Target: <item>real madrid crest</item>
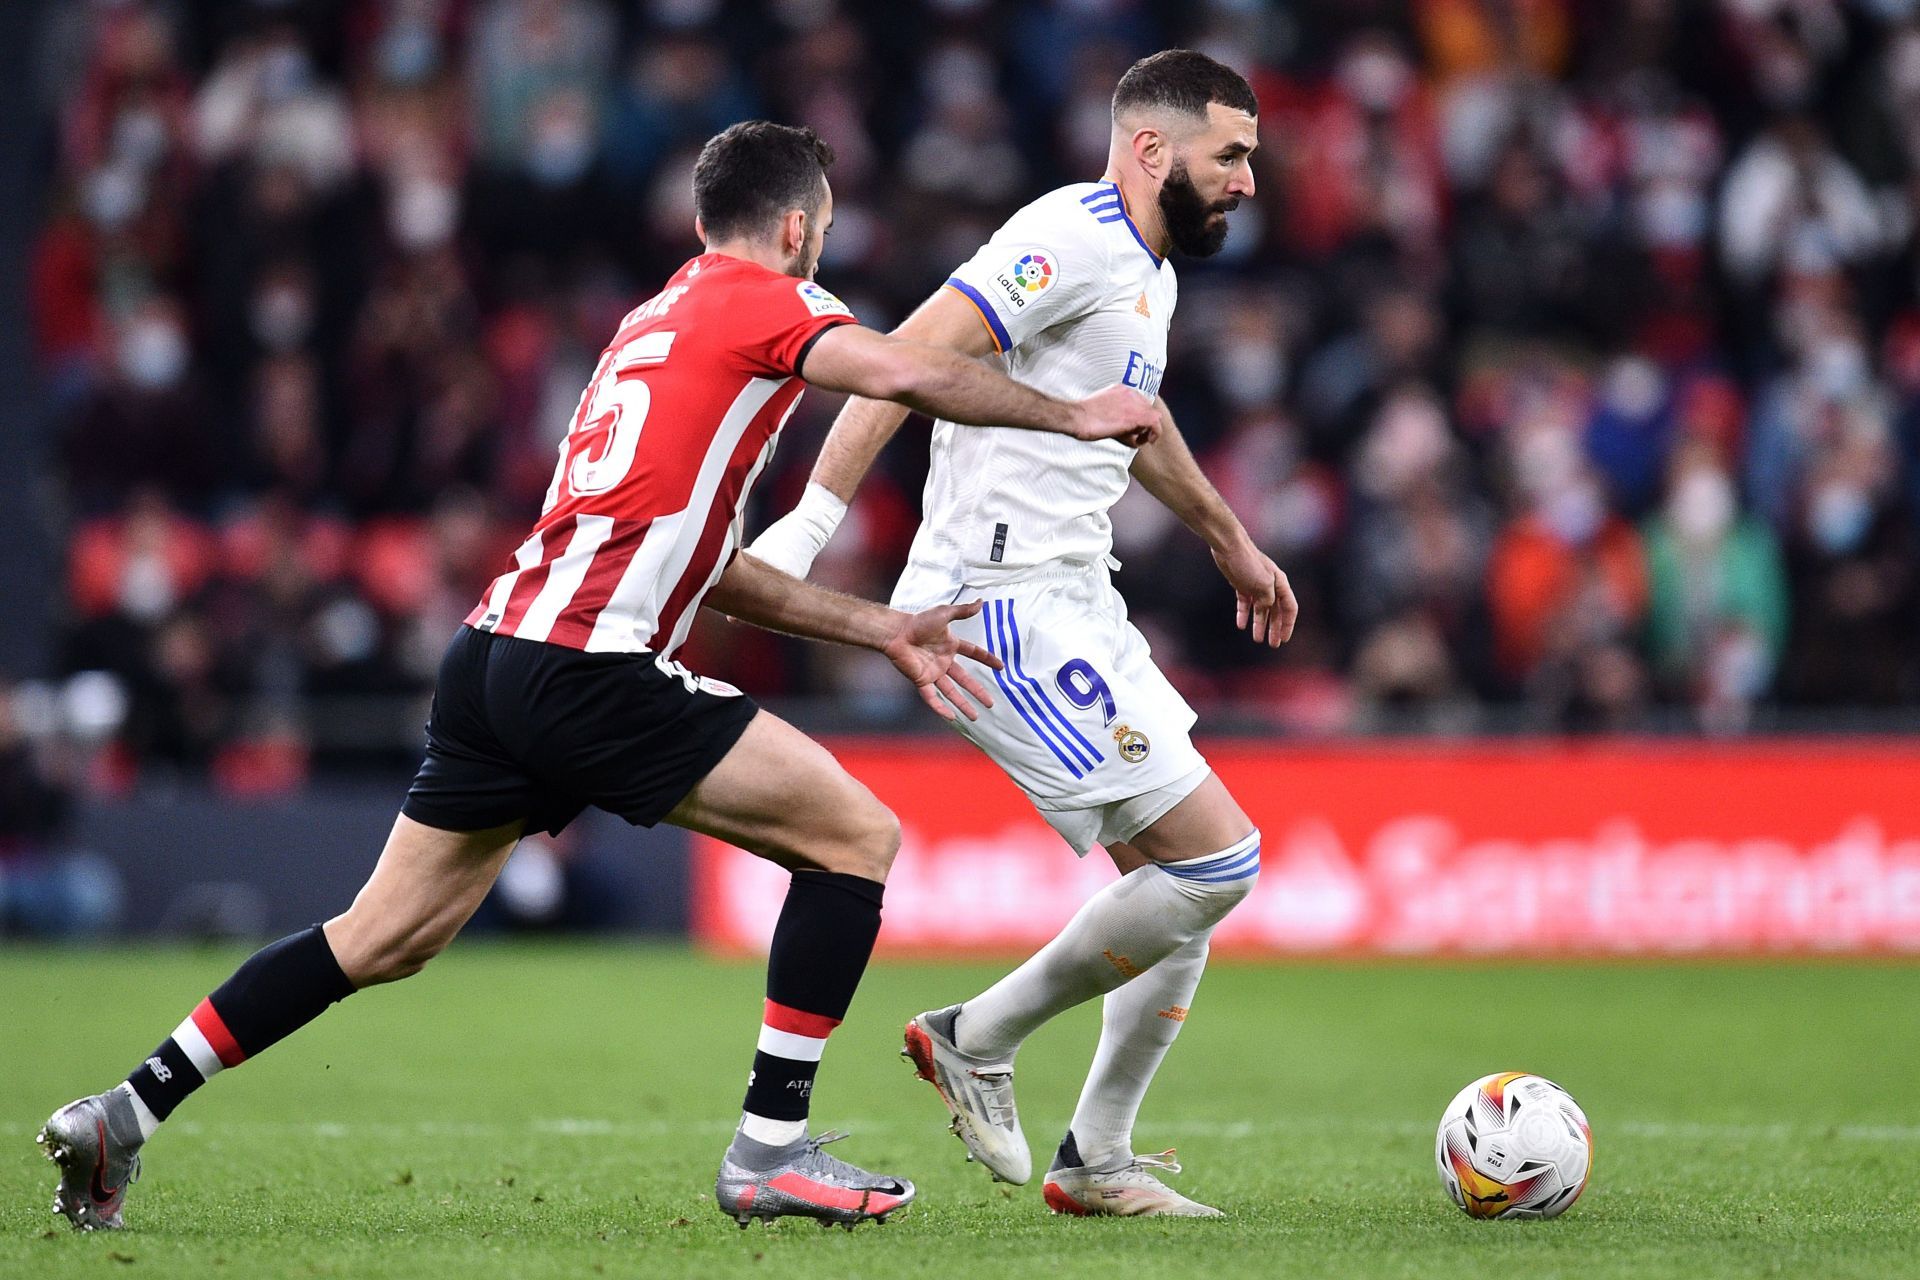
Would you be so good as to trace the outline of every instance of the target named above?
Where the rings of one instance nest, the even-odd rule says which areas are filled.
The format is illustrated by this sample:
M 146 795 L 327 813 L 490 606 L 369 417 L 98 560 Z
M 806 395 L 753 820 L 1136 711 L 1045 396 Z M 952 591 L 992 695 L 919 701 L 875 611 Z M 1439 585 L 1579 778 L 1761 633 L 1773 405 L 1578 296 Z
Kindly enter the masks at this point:
M 1120 757 L 1129 763 L 1138 763 L 1146 758 L 1150 751 L 1150 742 L 1144 734 L 1122 723 L 1114 729 L 1113 734 Z

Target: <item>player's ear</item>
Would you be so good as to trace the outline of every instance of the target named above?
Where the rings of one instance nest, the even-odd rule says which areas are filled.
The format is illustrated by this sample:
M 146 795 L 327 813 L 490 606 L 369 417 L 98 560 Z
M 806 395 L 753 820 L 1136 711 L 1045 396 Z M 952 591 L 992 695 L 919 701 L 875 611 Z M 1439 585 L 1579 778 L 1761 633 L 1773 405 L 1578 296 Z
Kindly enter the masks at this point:
M 1142 171 L 1150 176 L 1161 177 L 1166 171 L 1170 154 L 1168 137 L 1160 130 L 1149 126 L 1137 129 L 1132 136 L 1132 146 L 1136 162 Z
M 706 244 L 708 239 L 702 219 L 696 214 L 694 221 L 694 228 L 697 239 L 704 245 Z
M 807 241 L 807 214 L 804 210 L 794 209 L 787 212 L 782 223 L 781 251 L 788 258 L 795 258 L 804 252 Z

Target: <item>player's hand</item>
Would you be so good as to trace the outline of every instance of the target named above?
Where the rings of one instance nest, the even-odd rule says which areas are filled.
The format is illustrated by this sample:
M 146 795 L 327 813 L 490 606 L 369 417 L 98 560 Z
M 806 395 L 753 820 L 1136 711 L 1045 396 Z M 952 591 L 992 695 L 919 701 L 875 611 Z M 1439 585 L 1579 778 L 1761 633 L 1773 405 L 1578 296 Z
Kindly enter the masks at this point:
M 1117 439 L 1133 448 L 1140 448 L 1152 442 L 1159 434 L 1161 418 L 1158 402 L 1130 387 L 1116 384 L 1074 404 L 1072 436 L 1081 440 Z
M 962 605 L 939 606 L 904 618 L 901 626 L 881 650 L 917 688 L 923 700 L 943 719 L 954 720 L 956 710 L 970 720 L 979 718 L 975 704 L 991 708 L 993 700 L 987 689 L 955 660 L 962 656 L 998 671 L 1004 663 L 982 647 L 955 636 L 949 628 L 952 621 L 973 617 L 983 608 L 981 600 Z
M 1236 629 L 1247 629 L 1253 641 L 1275 647 L 1291 637 L 1298 612 L 1298 606 L 1286 574 L 1248 539 L 1243 537 L 1240 542 L 1226 550 L 1214 549 L 1213 556 L 1216 564 L 1236 594 Z

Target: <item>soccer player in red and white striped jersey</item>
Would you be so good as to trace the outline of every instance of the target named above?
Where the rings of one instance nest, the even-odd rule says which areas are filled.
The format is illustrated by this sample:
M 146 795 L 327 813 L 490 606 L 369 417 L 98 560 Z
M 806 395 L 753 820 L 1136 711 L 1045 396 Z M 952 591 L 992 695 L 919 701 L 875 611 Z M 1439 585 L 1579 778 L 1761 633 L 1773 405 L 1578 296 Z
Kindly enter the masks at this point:
M 894 400 L 956 422 L 1013 424 L 1093 438 L 1148 439 L 1160 420 L 1152 401 L 1118 385 L 1076 404 L 1050 398 L 961 355 L 872 333 L 812 279 L 831 214 L 827 149 L 811 131 L 748 121 L 710 140 L 695 169 L 696 227 L 707 248 L 622 322 L 572 417 L 539 522 L 449 646 L 435 691 L 425 758 L 374 873 L 347 912 L 252 956 L 117 1087 L 56 1111 L 41 1137 L 62 1171 L 55 1206 L 80 1228 L 114 1227 L 142 1145 L 179 1102 L 216 1072 L 256 1055 L 359 988 L 410 976 L 441 950 L 477 908 L 523 831 L 558 831 L 591 804 L 643 825 L 667 821 L 735 843 L 794 871 L 770 950 L 764 1018 L 741 1122 L 715 1185 L 720 1208 L 741 1221 L 795 1214 L 849 1224 L 894 1213 L 913 1199 L 913 1184 L 839 1161 L 807 1134 L 808 1101 L 826 1037 L 845 1015 L 878 931 L 883 883 L 898 844 L 898 821 L 821 747 L 732 688 L 694 675 L 671 659 L 703 603 L 750 623 L 883 651 L 942 716 L 972 715 L 992 699 L 956 661 L 1000 662 L 948 629 L 980 605 L 942 606 L 911 615 L 825 591 L 736 553 L 742 508 L 806 382 Z

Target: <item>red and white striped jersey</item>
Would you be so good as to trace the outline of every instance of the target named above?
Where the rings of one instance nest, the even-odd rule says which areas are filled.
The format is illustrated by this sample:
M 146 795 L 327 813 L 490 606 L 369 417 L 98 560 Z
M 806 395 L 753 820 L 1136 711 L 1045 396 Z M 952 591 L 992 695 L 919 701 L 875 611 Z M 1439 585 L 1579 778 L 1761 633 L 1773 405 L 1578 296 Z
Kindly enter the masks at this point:
M 538 523 L 466 621 L 474 628 L 591 651 L 652 651 L 668 657 L 684 642 L 702 598 L 723 572 L 739 544 L 742 506 L 805 386 L 797 373 L 811 343 L 829 328 L 855 320 L 844 304 L 821 286 L 728 255 L 706 254 L 688 261 L 660 293 L 628 314 L 601 358 L 559 449 L 558 465 Z

